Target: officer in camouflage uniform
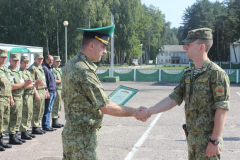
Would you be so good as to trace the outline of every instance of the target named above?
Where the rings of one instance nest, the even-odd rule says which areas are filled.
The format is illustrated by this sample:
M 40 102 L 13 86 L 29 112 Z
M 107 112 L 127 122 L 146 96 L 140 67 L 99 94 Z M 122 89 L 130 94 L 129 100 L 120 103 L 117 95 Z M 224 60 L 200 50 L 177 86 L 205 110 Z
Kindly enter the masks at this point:
M 228 76 L 223 69 L 208 59 L 208 52 L 212 45 L 213 41 L 212 31 L 208 28 L 200 28 L 188 32 L 187 38 L 183 41 L 184 45 L 183 48 L 186 52 L 187 57 L 193 60 L 195 67 L 190 68 L 184 72 L 184 73 L 179 84 L 169 96 L 154 106 L 150 108 L 151 114 L 162 112 L 170 109 L 177 105 L 181 105 L 184 100 L 185 104 L 186 127 L 188 132 L 187 143 L 188 141 L 188 160 L 219 160 L 222 147 L 223 138 L 221 134 L 225 123 L 228 110 L 230 106 L 229 102 L 230 90 L 229 91 L 230 84 Z
M 21 139 L 32 140 L 30 139 L 35 138 L 35 135 L 33 134 L 28 133 L 31 123 L 33 111 L 33 97 L 35 92 L 37 95 L 36 89 L 35 87 L 43 85 L 41 81 L 40 80 L 36 80 L 36 82 L 28 86 L 24 89 L 23 101 L 22 118 L 21 124 L 20 127 L 21 135 Z M 30 57 L 22 55 L 24 56 L 21 56 L 20 68 L 20 72 L 22 75 L 24 80 L 31 79 L 29 80 L 33 81 L 33 77 L 32 79 L 31 74 L 27 69 L 29 65 L 29 58 Z
M 27 69 L 29 70 L 34 81 L 38 80 L 42 81 L 43 85 L 44 86 L 40 86 L 36 87 L 37 93 L 39 94 L 34 94 L 33 110 L 32 123 L 32 134 L 42 134 L 46 132 L 39 127 L 41 127 L 41 123 L 44 111 L 45 102 L 45 98 L 47 98 L 46 91 L 45 93 L 46 83 L 44 71 L 41 66 L 43 62 L 43 54 L 41 53 L 36 53 L 34 56 L 34 60 L 35 62 Z M 40 95 L 39 96 L 39 97 L 36 96 Z
M 13 146 L 4 143 L 2 139 L 4 135 L 3 133 L 7 128 L 9 124 L 10 108 L 10 96 L 11 98 L 11 103 L 13 103 L 12 106 L 14 103 L 11 94 L 12 90 L 11 89 L 10 75 L 10 71 L 3 65 L 6 63 L 7 57 L 7 52 L 3 50 L 0 49 L 0 105 L 1 103 L 0 108 L 0 151 L 5 151 L 5 148 L 10 148 Z
M 19 64 L 19 54 L 17 53 L 10 53 L 10 63 L 9 70 L 11 70 L 10 75 L 11 75 L 10 80 L 12 83 L 12 94 L 14 101 L 14 106 L 10 108 L 10 120 L 8 128 L 9 138 L 9 144 L 14 144 L 19 145 L 25 142 L 25 140 L 18 138 L 17 133 L 19 130 L 22 117 L 22 111 L 23 101 L 22 97 L 24 92 L 24 87 L 25 87 L 31 84 L 32 82 L 30 79 L 24 80 L 22 74 L 17 68 Z
M 58 68 L 61 62 L 60 56 L 56 56 L 52 57 L 54 58 L 54 66 L 53 71 L 55 76 L 57 88 L 56 92 L 56 96 L 54 102 L 54 104 L 52 110 L 52 127 L 55 128 L 60 128 L 64 126 L 63 124 L 58 123 L 58 119 L 60 116 L 60 114 L 62 106 L 62 98 L 61 96 L 62 84 L 61 80 L 62 72 L 61 68 Z
M 70 160 L 93 160 L 97 159 L 96 153 L 97 141 L 97 137 L 96 133 L 102 124 L 103 114 L 107 114 L 115 116 L 134 116 L 135 118 L 148 117 L 150 112 L 147 109 L 142 111 L 133 108 L 121 106 L 110 101 L 105 93 L 96 73 L 97 66 L 92 62 L 99 62 L 102 56 L 107 53 L 106 48 L 108 44 L 108 39 L 115 27 L 114 24 L 103 28 L 85 29 L 79 29 L 83 34 L 84 32 L 81 49 L 66 65 L 63 70 L 62 85 L 62 96 L 64 101 L 64 105 L 66 122 L 62 133 L 63 151 L 63 159 Z

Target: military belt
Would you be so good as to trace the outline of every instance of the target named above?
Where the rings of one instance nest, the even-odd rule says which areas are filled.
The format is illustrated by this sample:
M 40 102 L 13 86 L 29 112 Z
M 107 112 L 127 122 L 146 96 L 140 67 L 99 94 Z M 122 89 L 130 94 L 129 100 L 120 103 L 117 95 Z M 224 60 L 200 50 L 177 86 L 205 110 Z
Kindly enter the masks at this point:
M 188 133 L 192 135 L 206 134 L 211 133 L 213 132 L 208 130 L 206 131 L 189 131 Z
M 20 94 L 12 94 L 13 97 L 19 97 L 19 98 L 23 96 L 23 94 L 18 95 Z
M 88 132 L 86 133 L 91 132 L 94 130 L 98 130 L 97 131 L 102 127 L 100 126 L 101 127 L 96 127 L 87 125 L 75 124 L 69 123 L 71 122 L 66 122 L 65 127 L 74 130 L 72 131 L 86 132 L 84 133 Z

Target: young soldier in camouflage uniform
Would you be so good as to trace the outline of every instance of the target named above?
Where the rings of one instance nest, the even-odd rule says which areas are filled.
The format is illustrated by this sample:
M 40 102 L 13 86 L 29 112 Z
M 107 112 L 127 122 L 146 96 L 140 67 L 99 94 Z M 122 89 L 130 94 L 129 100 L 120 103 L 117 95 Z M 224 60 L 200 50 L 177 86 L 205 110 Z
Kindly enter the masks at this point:
M 121 106 L 110 101 L 105 93 L 96 73 L 97 66 L 92 62 L 99 62 L 104 54 L 107 54 L 106 47 L 108 44 L 108 39 L 115 27 L 114 24 L 103 28 L 87 29 L 80 29 L 81 32 L 84 32 L 81 49 L 66 65 L 63 70 L 62 85 L 63 83 L 62 95 L 64 103 L 66 123 L 62 133 L 63 149 L 63 159 L 72 160 L 93 160 L 97 159 L 96 155 L 97 139 L 96 133 L 99 129 L 102 123 L 103 118 L 103 114 L 108 114 L 114 116 L 127 117 L 134 116 L 135 118 L 148 117 L 149 113 L 147 109 L 142 111 L 134 108 Z
M 223 69 L 222 69 L 216 64 L 212 62 L 208 59 L 208 52 L 212 45 L 213 41 L 212 31 L 208 28 L 200 28 L 188 32 L 187 38 L 183 41 L 184 45 L 183 48 L 186 52 L 187 57 L 194 61 L 195 67 L 190 68 L 184 72 L 183 76 L 179 84 L 169 96 L 149 109 L 152 115 L 154 114 L 168 110 L 177 105 L 181 105 L 182 101 L 185 101 L 185 106 L 186 126 L 188 133 L 187 141 L 188 143 L 188 160 L 219 160 L 222 147 L 223 138 L 221 134 L 225 123 L 228 110 L 230 106 L 229 102 L 230 90 L 229 88 L 230 84 L 228 76 Z
M 10 75 L 11 75 L 10 80 L 12 83 L 12 94 L 14 101 L 14 106 L 10 108 L 10 120 L 8 128 L 9 138 L 9 144 L 15 144 L 19 145 L 25 142 L 25 140 L 23 140 L 17 137 L 17 132 L 19 131 L 22 115 L 22 111 L 23 101 L 22 97 L 24 92 L 24 87 L 25 87 L 32 83 L 32 81 L 28 79 L 26 80 L 23 79 L 22 75 L 17 68 L 19 64 L 19 57 L 18 53 L 10 53 L 10 64 L 9 69 L 11 70 Z
M 10 148 L 13 146 L 4 143 L 2 139 L 4 135 L 3 133 L 7 128 L 9 124 L 10 108 L 10 98 L 11 100 L 11 106 L 15 105 L 11 94 L 12 90 L 11 89 L 10 75 L 10 71 L 3 65 L 6 63 L 7 57 L 7 52 L 3 50 L 0 49 L 0 105 L 1 103 L 0 108 L 0 151 L 5 151 L 5 148 Z
M 21 139 L 32 140 L 30 139 L 35 138 L 35 135 L 33 134 L 28 133 L 29 128 L 31 124 L 32 117 L 33 111 L 33 99 L 34 93 L 37 94 L 36 89 L 35 87 L 40 86 L 44 85 L 43 84 L 41 80 L 36 80 L 36 82 L 32 84 L 31 84 L 25 88 L 24 87 L 23 103 L 22 114 L 22 118 L 20 127 L 21 135 Z M 29 57 L 27 56 L 21 56 L 20 69 L 20 73 L 21 73 L 24 80 L 31 79 L 29 80 L 33 81 L 33 79 L 31 76 L 31 74 L 27 69 L 29 65 Z
M 45 92 L 46 84 L 45 76 L 44 71 L 41 66 L 43 62 L 43 54 L 41 53 L 36 53 L 34 56 L 34 61 L 35 61 L 28 69 L 30 72 L 34 82 L 35 81 L 38 80 L 37 79 L 42 81 L 43 85 L 44 86 L 40 86 L 36 87 L 37 93 L 39 94 L 34 94 L 33 110 L 32 123 L 32 134 L 42 134 L 46 132 L 41 129 L 40 130 L 41 124 L 41 123 L 44 111 L 45 102 L 45 98 L 47 98 L 47 93 Z M 39 97 L 36 96 L 40 95 L 39 96 Z
M 53 71 L 55 75 L 56 83 L 57 87 L 55 100 L 54 99 L 54 104 L 52 110 L 52 127 L 55 128 L 60 128 L 64 126 L 63 124 L 59 124 L 58 121 L 59 116 L 60 118 L 60 114 L 62 106 L 62 98 L 61 96 L 62 84 L 61 80 L 62 72 L 61 68 L 58 68 L 61 62 L 60 56 L 54 56 L 54 66 Z

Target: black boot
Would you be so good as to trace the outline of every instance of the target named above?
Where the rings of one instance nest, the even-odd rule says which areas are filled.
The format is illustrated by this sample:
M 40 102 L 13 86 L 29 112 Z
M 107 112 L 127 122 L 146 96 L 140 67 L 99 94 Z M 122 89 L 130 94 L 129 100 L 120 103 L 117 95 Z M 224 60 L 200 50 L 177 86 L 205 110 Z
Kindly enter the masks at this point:
M 52 119 L 52 128 L 61 128 L 62 126 L 62 125 L 58 123 L 58 119 Z
M 1 146 L 5 148 L 11 148 L 13 147 L 9 144 L 4 143 L 2 139 L 3 137 L 2 135 L 0 138 L 0 146 Z
M 22 144 L 22 142 L 18 140 L 15 136 L 15 134 L 9 134 L 9 144 L 13 144 L 20 145 Z
M 5 151 L 5 148 L 0 145 L 0 151 Z
M 35 138 L 36 136 L 35 135 L 30 133 L 27 131 L 27 133 L 31 138 Z
M 25 140 L 18 137 L 17 135 L 18 131 L 16 131 L 15 137 L 20 141 L 23 143 L 27 142 Z
M 32 137 L 29 136 L 27 132 L 21 132 L 21 139 L 30 140 L 32 140 Z
M 39 127 L 32 127 L 32 134 L 37 134 L 42 135 L 44 133 L 37 128 Z

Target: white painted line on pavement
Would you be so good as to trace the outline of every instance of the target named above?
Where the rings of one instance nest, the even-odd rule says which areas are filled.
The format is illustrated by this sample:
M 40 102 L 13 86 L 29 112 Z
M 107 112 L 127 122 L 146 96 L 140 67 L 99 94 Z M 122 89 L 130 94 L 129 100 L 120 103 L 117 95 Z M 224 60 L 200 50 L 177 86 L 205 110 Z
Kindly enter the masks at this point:
M 240 97 L 240 93 L 238 92 L 237 93 Z
M 124 159 L 125 160 L 131 160 L 131 159 L 134 155 L 139 149 L 148 136 L 153 127 L 156 123 L 158 119 L 159 119 L 162 113 L 159 113 L 157 116 L 152 122 L 146 131 L 134 146 L 132 149 Z

